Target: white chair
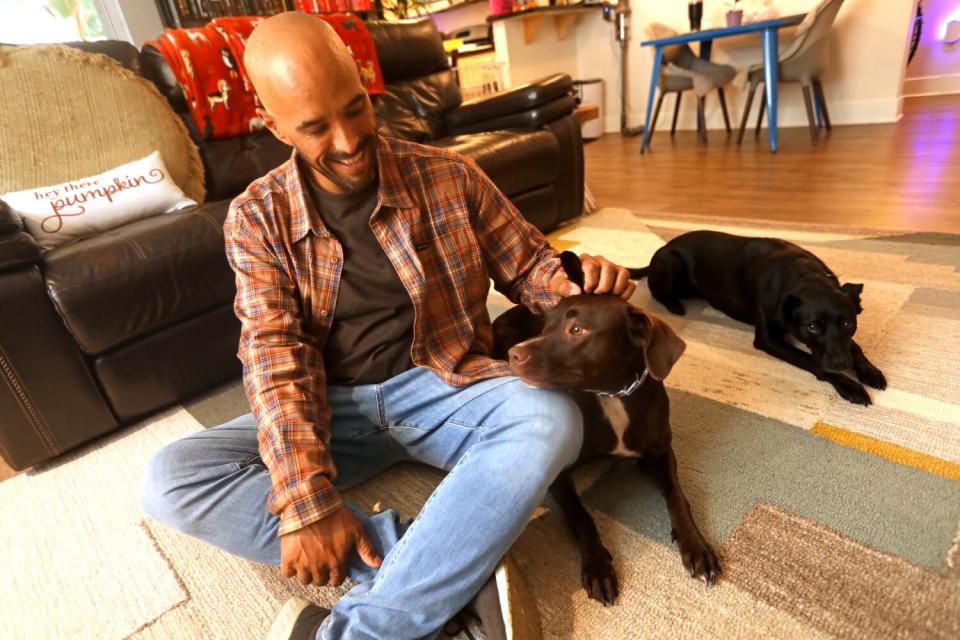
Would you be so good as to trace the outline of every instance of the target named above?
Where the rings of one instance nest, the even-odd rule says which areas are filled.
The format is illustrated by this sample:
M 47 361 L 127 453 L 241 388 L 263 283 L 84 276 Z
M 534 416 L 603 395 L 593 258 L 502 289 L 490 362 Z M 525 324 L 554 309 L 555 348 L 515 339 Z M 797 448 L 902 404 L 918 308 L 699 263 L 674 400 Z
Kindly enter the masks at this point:
M 798 27 L 793 40 L 779 57 L 778 72 L 778 83 L 799 83 L 802 87 L 811 137 L 814 144 L 818 143 L 818 129 L 814 108 L 818 109 L 827 131 L 832 129 L 820 78 L 829 65 L 828 37 L 834 21 L 844 0 L 823 0 L 816 8 L 810 11 Z M 743 111 L 736 144 L 741 143 L 755 92 L 764 79 L 764 69 L 762 64 L 751 66 L 748 70 L 749 91 Z M 761 99 L 755 134 L 759 134 L 765 110 L 765 101 Z
M 695 55 L 687 44 L 664 47 L 662 67 L 658 82 L 658 96 L 651 122 L 647 145 L 651 142 L 663 99 L 668 92 L 677 94 L 670 136 L 674 136 L 682 91 L 693 90 L 697 95 L 697 114 L 700 139 L 703 143 L 707 142 L 705 111 L 705 96 L 710 90 L 717 89 L 727 132 L 731 133 L 731 129 L 723 87 L 735 77 L 736 71 L 732 66 L 712 63 Z M 647 28 L 652 38 L 657 39 L 678 35 L 676 30 L 659 23 L 652 23 Z

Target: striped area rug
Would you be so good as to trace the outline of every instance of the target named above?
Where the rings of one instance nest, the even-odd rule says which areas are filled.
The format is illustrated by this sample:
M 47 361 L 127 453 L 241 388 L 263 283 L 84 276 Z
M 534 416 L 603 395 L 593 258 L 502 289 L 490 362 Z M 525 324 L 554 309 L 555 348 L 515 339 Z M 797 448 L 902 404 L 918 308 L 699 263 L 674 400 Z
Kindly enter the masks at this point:
M 596 463 L 578 472 L 577 484 L 614 558 L 622 586 L 618 604 L 604 609 L 581 591 L 577 551 L 553 502 L 545 502 L 518 541 L 514 550 L 538 598 L 546 638 L 960 638 L 960 372 L 960 236 L 750 223 L 680 216 L 642 216 L 608 207 L 552 234 L 551 241 L 559 248 L 605 256 L 622 264 L 641 267 L 664 241 L 695 227 L 781 237 L 798 243 L 822 257 L 844 280 L 865 283 L 858 341 L 890 381 L 887 391 L 870 390 L 872 407 L 852 406 L 810 375 L 752 349 L 752 330 L 700 304 L 690 303 L 686 317 L 671 316 L 640 287 L 633 301 L 670 322 L 689 346 L 668 380 L 680 477 L 702 531 L 720 552 L 725 572 L 714 588 L 687 578 L 669 534 L 669 515 L 653 486 L 626 461 Z M 144 519 L 136 506 L 140 480 L 148 457 L 164 443 L 225 421 L 248 410 L 238 381 L 75 453 L 53 465 L 0 482 L 0 563 L 9 578 L 0 587 L 0 634 L 5 638 L 263 638 L 276 610 L 293 594 L 331 605 L 339 591 L 303 587 L 279 577 L 274 568 L 241 561 Z M 351 491 L 350 498 L 371 508 L 377 503 L 414 516 L 441 476 L 436 470 L 404 464 Z M 507 300 L 492 292 L 491 314 L 507 308 Z

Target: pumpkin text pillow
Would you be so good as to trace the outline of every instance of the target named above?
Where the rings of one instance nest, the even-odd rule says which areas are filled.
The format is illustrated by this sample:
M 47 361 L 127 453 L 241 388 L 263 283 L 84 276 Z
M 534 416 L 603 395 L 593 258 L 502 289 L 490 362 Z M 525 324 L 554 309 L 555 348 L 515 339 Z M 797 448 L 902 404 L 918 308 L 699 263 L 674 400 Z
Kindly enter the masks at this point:
M 142 218 L 176 211 L 195 204 L 172 180 L 159 153 L 155 151 L 143 159 L 128 163 L 92 177 L 0 195 L 1 199 L 22 217 L 27 230 L 46 251 L 79 238 L 100 233 Z

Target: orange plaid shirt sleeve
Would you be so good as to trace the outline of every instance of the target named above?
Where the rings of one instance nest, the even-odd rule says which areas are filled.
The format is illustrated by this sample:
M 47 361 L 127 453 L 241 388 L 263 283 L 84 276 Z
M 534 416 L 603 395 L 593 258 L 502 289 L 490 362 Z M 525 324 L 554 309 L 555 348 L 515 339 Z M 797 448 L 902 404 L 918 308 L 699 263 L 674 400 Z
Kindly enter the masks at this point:
M 323 358 L 324 343 L 333 320 L 343 256 L 340 244 L 322 223 L 322 217 L 309 203 L 295 157 L 254 183 L 233 202 L 224 225 L 227 257 L 236 277 L 235 311 L 242 325 L 238 356 L 242 363 L 245 389 L 258 428 L 260 452 L 273 481 L 266 509 L 280 517 L 279 535 L 302 528 L 340 509 L 343 503 L 333 484 L 337 476 L 330 449 L 330 415 Z M 486 306 L 490 282 L 515 303 L 552 305 L 557 301 L 546 285 L 559 267 L 557 254 L 471 160 L 447 151 L 382 137 L 378 144 L 379 200 L 370 225 L 413 302 L 415 314 L 411 358 L 416 366 L 428 368 L 449 384 L 457 387 L 480 379 L 511 374 L 507 363 L 491 359 L 492 329 Z

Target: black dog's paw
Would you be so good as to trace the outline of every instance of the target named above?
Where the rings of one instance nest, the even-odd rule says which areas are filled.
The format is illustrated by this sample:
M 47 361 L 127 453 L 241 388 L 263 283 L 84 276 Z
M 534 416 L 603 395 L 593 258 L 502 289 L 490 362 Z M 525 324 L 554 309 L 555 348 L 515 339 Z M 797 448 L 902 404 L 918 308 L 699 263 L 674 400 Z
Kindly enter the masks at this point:
M 703 581 L 709 585 L 713 585 L 721 572 L 719 561 L 715 553 L 708 543 L 703 538 L 698 537 L 689 541 L 677 541 L 683 565 L 691 577 Z
M 605 548 L 601 553 L 594 554 L 593 558 L 584 561 L 582 568 L 582 584 L 589 597 L 600 602 L 605 606 L 613 605 L 619 594 L 618 578 L 612 562 L 612 558 Z
M 831 380 L 834 387 L 842 398 L 852 403 L 867 406 L 872 404 L 870 397 L 862 385 L 855 381 L 843 376 L 837 376 Z
M 858 380 L 864 384 L 875 389 L 882 390 L 887 387 L 887 382 L 885 377 L 881 371 L 871 364 L 868 364 L 858 367 L 855 371 Z

